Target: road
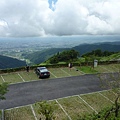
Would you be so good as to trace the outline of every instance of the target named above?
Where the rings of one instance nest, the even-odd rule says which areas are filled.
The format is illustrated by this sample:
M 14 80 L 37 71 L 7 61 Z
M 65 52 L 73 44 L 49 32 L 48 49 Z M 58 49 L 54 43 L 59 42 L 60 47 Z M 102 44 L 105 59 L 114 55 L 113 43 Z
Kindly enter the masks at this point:
M 36 102 L 42 100 L 51 100 L 68 96 L 83 94 L 90 93 L 90 92 L 94 92 L 103 90 L 100 86 L 100 81 L 97 75 L 88 74 L 88 75 L 77 76 L 71 77 L 62 78 L 50 79 L 45 79 L 37 81 L 29 82 L 14 84 L 9 85 L 9 92 L 5 95 L 6 99 L 7 100 L 1 100 L 0 103 L 0 109 L 7 109 L 19 106 L 21 106 L 35 103 Z

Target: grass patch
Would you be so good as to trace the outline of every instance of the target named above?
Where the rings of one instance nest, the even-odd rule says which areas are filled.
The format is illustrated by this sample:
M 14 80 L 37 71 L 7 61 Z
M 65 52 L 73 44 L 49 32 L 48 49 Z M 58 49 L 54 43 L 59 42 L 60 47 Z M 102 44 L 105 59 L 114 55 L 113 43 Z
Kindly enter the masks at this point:
M 65 114 L 56 102 L 57 101 L 48 101 L 48 103 L 54 105 L 54 113 L 53 113 L 55 120 L 67 120 L 67 116 Z M 42 114 L 38 114 L 38 105 L 37 104 L 35 105 L 34 103 L 33 107 L 37 117 L 37 119 L 43 118 L 41 119 L 44 120 L 45 118 Z
M 3 80 L 1 76 L 0 77 L 0 84 L 3 83 Z
M 61 69 L 71 76 L 76 76 L 81 75 L 83 74 L 74 67 L 71 68 L 71 69 L 67 67 L 62 67 Z
M 76 67 L 77 69 L 83 72 L 89 74 L 87 73 L 92 74 L 99 72 L 97 71 L 90 66 L 82 66 L 80 67 Z
M 33 115 L 32 111 L 30 107 L 22 107 L 20 108 L 15 108 L 10 110 L 6 110 L 5 113 L 5 120 L 35 120 L 35 119 Z
M 65 72 L 60 69 L 62 68 L 49 68 L 49 71 L 53 74 L 58 78 L 64 77 L 68 77 L 69 75 L 65 73 Z
M 104 65 L 98 65 L 98 66 L 94 68 L 94 69 L 100 73 L 103 73 L 110 72 L 106 70 L 103 66 Z
M 112 105 L 112 103 L 101 95 L 97 93 L 95 93 L 93 94 L 81 95 L 82 98 L 91 106 L 98 112 L 103 109 L 111 105 Z
M 117 94 L 113 93 L 115 92 L 111 90 L 109 91 L 104 91 L 100 93 L 102 94 L 112 101 L 114 102 L 117 96 Z M 118 101 L 120 102 L 120 98 Z
M 26 81 L 39 80 L 39 79 L 35 73 L 33 72 L 35 71 L 30 70 L 32 71 L 26 72 L 27 71 L 21 72 L 19 73 L 22 78 Z
M 5 82 L 12 83 L 24 82 L 22 80 L 17 73 L 8 73 L 10 74 L 5 74 L 1 76 L 4 78 Z
M 59 99 L 58 101 L 62 106 L 64 109 L 73 120 L 76 120 L 80 118 L 80 116 L 82 116 L 86 114 L 87 113 L 92 113 L 92 110 L 78 97 L 68 97 L 70 98 Z

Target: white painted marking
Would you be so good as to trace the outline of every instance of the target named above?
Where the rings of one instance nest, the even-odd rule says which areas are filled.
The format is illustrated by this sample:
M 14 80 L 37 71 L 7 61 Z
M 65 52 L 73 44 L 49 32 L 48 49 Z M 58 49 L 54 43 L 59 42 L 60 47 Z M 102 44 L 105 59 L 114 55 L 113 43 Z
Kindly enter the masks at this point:
M 19 77 L 23 80 L 24 83 L 25 81 L 22 76 L 18 73 Z
M 69 120 L 73 120 L 71 118 L 62 106 L 57 100 L 55 100 L 63 111 L 67 116 L 69 119 Z
M 61 68 L 62 71 L 70 76 L 71 76 L 71 75 L 62 69 Z
M 82 98 L 78 95 L 79 98 L 87 105 L 94 111 L 96 111 L 94 112 L 98 114 L 98 112 L 91 106 Z
M 111 102 L 114 103 L 114 102 L 105 96 L 99 92 L 98 91 L 99 94 Z
M 1 74 L 1 77 L 3 81 L 4 83 L 5 81 L 5 80 Z
M 38 120 L 35 113 L 34 109 L 32 105 L 30 105 L 32 112 L 34 116 L 35 120 Z
M 56 76 L 51 72 L 50 72 L 56 79 L 58 77 Z

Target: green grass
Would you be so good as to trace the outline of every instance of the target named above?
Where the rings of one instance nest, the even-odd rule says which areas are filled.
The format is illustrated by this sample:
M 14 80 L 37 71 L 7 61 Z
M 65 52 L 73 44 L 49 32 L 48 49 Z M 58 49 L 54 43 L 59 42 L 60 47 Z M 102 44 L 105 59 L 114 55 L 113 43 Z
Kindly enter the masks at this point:
M 61 69 L 67 73 L 67 74 L 71 76 L 76 76 L 81 75 L 83 74 L 74 67 L 71 68 L 71 69 L 67 67 L 62 67 Z
M 51 74 L 55 75 L 54 78 L 56 76 L 58 78 L 71 76 L 67 74 L 59 68 L 49 68 L 49 70 L 51 73 Z
M 35 120 L 35 119 L 33 115 L 32 111 L 30 107 L 22 107 L 20 108 L 15 108 L 10 110 L 6 110 L 5 113 L 5 120 Z
M 109 99 L 114 102 L 117 96 L 114 92 L 110 90 L 111 91 L 101 92 L 100 93 L 105 96 Z
M 4 77 L 5 82 L 12 83 L 14 83 L 23 82 L 21 78 L 19 77 L 18 73 L 10 73 L 2 75 L 3 79 Z
M 98 72 L 90 66 L 82 66 L 80 67 L 76 67 L 77 69 L 87 74 L 89 74 L 87 73 L 93 74 Z
M 115 60 L 120 58 L 120 52 L 118 53 L 116 53 L 106 57 L 101 57 L 100 61 L 104 61 Z
M 39 80 L 39 79 L 35 73 L 33 72 L 35 71 L 30 70 L 32 71 L 26 72 L 27 71 L 19 72 L 19 73 L 22 78 L 26 81 Z
M 54 114 L 53 112 L 55 120 L 67 120 L 68 119 L 66 115 L 59 106 L 56 102 L 57 101 L 48 101 L 48 103 L 54 105 Z M 33 107 L 36 114 L 37 118 L 38 119 L 42 118 L 44 120 L 45 118 L 43 115 L 39 114 L 38 113 L 38 105 L 36 104 L 37 105 L 33 104 Z
M 79 119 L 79 117 L 86 114 L 87 113 L 92 113 L 92 110 L 78 97 L 68 97 L 70 98 L 58 99 L 58 101 L 62 106 L 68 114 L 73 120 L 75 120 Z
M 0 77 L 0 84 L 3 83 L 3 80 L 1 76 Z
M 99 94 L 97 93 L 93 94 L 85 95 L 80 96 L 90 105 L 92 106 L 90 107 L 92 107 L 98 112 L 106 107 L 110 106 L 111 105 L 113 104 L 108 100 Z

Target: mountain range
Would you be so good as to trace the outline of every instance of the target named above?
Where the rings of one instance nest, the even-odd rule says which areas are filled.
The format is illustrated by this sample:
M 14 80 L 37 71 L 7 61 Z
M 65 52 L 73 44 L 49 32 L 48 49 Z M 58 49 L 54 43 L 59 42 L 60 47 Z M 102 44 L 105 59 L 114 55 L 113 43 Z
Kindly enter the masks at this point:
M 120 51 L 120 42 L 116 41 L 118 42 L 106 42 L 102 43 L 86 44 L 81 44 L 77 46 L 70 48 L 55 48 L 47 49 L 43 51 L 39 52 L 39 51 L 29 54 L 23 57 L 25 57 L 25 58 L 30 60 L 33 64 L 39 64 L 45 61 L 49 58 L 55 54 L 59 52 L 61 52 L 65 50 L 73 49 L 79 52 L 80 56 L 88 52 L 91 52 L 92 50 L 101 49 L 103 51 L 118 52 Z

